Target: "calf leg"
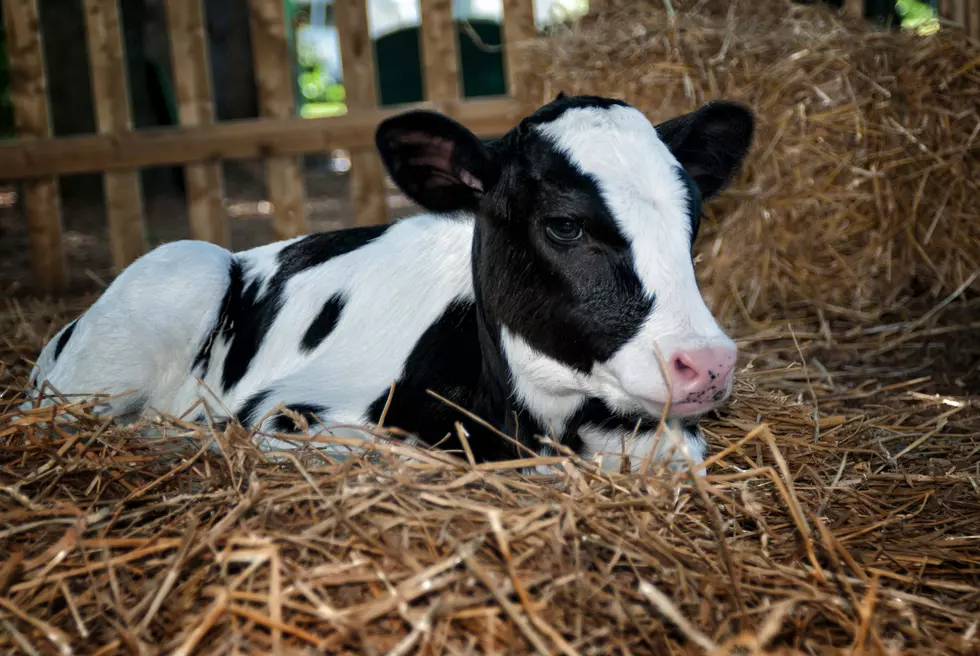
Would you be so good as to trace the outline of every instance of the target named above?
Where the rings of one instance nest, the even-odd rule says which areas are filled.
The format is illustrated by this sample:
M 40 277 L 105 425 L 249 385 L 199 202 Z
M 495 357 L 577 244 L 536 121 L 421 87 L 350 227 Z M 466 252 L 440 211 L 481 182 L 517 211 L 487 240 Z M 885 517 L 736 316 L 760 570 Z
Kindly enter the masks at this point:
M 62 329 L 43 349 L 32 376 L 32 384 L 38 389 L 46 382 L 57 391 L 72 398 L 105 395 L 112 397 L 97 407 L 97 413 L 118 416 L 141 412 L 148 405 L 162 412 L 181 413 L 187 409 L 169 407 L 179 389 L 192 374 L 191 369 L 195 355 L 215 324 L 230 280 L 230 270 L 234 255 L 225 249 L 205 242 L 181 241 L 160 246 L 134 262 L 119 275 L 100 298 L 80 317 Z

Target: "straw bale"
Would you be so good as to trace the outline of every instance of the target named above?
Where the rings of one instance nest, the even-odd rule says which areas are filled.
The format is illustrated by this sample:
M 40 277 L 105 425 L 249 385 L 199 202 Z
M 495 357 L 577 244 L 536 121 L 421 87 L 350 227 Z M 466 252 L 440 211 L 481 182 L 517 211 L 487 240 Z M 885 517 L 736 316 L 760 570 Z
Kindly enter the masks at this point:
M 658 122 L 718 97 L 744 102 L 759 114 L 758 138 L 743 173 L 726 195 L 710 205 L 698 247 L 703 259 L 698 271 L 712 306 L 722 318 L 761 320 L 776 314 L 822 311 L 874 320 L 884 312 L 901 308 L 908 296 L 942 297 L 964 283 L 980 264 L 980 47 L 955 28 L 926 39 L 897 31 L 876 31 L 865 23 L 841 21 L 834 10 L 818 3 L 805 5 L 785 0 L 593 0 L 590 15 L 547 39 L 527 45 L 534 72 L 522 88 L 531 104 L 551 99 L 557 91 L 623 97 Z
M 565 457 L 552 477 L 523 477 L 517 469 L 535 460 L 473 467 L 462 454 L 442 454 L 400 446 L 330 461 L 304 451 L 276 463 L 257 450 L 241 427 L 219 429 L 167 420 L 126 427 L 92 417 L 84 400 L 15 416 L 30 362 L 46 338 L 91 299 L 54 304 L 8 302 L 0 322 L 0 653 L 189 653 L 824 654 L 972 654 L 980 650 L 980 470 L 980 415 L 971 399 L 931 394 L 923 378 L 845 370 L 817 352 L 827 341 L 827 327 L 803 325 L 759 332 L 739 344 L 752 362 L 741 372 L 733 405 L 706 423 L 711 449 L 707 477 L 693 479 L 654 470 L 649 476 L 600 473 L 595 464 Z M 931 338 L 945 306 L 916 325 L 832 330 L 834 352 L 900 349 Z

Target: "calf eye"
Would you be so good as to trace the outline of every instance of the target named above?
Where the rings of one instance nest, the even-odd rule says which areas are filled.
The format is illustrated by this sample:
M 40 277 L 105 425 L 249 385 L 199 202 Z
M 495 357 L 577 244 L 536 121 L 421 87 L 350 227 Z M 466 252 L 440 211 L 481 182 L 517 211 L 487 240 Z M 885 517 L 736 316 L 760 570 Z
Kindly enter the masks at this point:
M 567 218 L 554 218 L 546 221 L 545 226 L 545 231 L 550 239 L 561 244 L 566 244 L 580 240 L 584 234 L 582 228 L 577 221 Z

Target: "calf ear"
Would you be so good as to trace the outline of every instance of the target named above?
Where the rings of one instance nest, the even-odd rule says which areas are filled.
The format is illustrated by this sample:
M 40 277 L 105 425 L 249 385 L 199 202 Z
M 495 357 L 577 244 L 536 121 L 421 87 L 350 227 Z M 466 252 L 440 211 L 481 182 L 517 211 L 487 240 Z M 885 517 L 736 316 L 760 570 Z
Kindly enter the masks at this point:
M 705 104 L 697 110 L 664 122 L 656 127 L 660 137 L 692 177 L 699 188 L 703 199 L 708 199 L 722 190 L 740 166 L 748 151 L 753 137 L 755 120 L 752 111 L 742 105 L 725 101 L 716 101 Z
M 381 122 L 376 133 L 376 144 L 384 165 L 395 183 L 406 195 L 425 209 L 435 212 L 451 212 L 461 210 L 476 210 L 483 195 L 495 182 L 495 171 L 490 154 L 480 140 L 470 131 L 452 119 L 434 112 L 419 110 L 398 115 Z

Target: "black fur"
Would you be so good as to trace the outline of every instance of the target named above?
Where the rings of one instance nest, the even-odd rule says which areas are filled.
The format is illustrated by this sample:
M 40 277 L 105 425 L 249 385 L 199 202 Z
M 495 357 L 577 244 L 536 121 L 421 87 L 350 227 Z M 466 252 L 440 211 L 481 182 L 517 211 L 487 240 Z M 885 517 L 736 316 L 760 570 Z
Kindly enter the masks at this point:
M 56 361 L 69 341 L 77 325 L 78 320 L 76 319 L 70 323 L 59 338 L 55 346 L 54 359 Z
M 206 374 L 210 366 L 210 361 L 213 344 L 218 335 L 220 330 L 228 325 L 227 317 L 229 309 L 232 303 L 241 297 L 241 292 L 243 285 L 243 272 L 240 264 L 237 260 L 232 262 L 229 273 L 229 282 L 222 300 L 218 316 L 213 327 L 206 336 L 198 352 L 193 361 L 191 369 L 195 374 L 203 378 Z
M 317 423 L 317 417 L 323 418 L 326 414 L 328 410 L 326 407 L 314 404 L 291 404 L 283 407 L 287 410 L 296 413 L 305 419 L 308 425 L 313 425 Z M 294 419 L 281 413 L 272 418 L 270 430 L 274 432 L 285 433 L 295 433 L 300 431 L 299 427 Z
M 503 162 L 498 184 L 486 196 L 481 208 L 487 219 L 476 224 L 474 282 L 481 291 L 488 318 L 494 325 L 504 325 L 525 339 L 533 348 L 585 373 L 594 362 L 608 359 L 638 331 L 656 299 L 649 297 L 635 273 L 630 245 L 619 231 L 594 178 L 581 172 L 546 139 L 531 131 L 518 142 L 505 140 L 496 146 L 496 157 Z M 555 216 L 577 219 L 586 232 L 582 243 L 572 246 L 555 245 L 545 234 L 544 223 Z M 572 105 L 571 99 L 561 103 Z
M 257 410 L 261 405 L 272 393 L 268 390 L 263 390 L 251 396 L 238 410 L 236 414 L 239 423 L 243 426 L 252 426 L 260 417 L 256 416 Z
M 677 172 L 688 192 L 689 212 L 691 227 L 691 243 L 692 247 L 697 237 L 700 226 L 702 211 L 702 202 L 700 190 L 690 175 L 685 169 L 681 168 Z
M 326 301 L 324 305 L 303 336 L 301 344 L 301 349 L 306 352 L 313 351 L 326 339 L 336 326 L 344 307 L 344 299 L 339 295 L 334 295 Z
M 487 398 L 489 390 L 481 386 L 481 373 L 484 363 L 484 354 L 476 337 L 478 328 L 476 306 L 467 300 L 458 300 L 450 305 L 439 319 L 428 328 L 416 344 L 404 367 L 402 375 L 396 382 L 385 423 L 413 433 L 434 444 L 449 436 L 441 445 L 454 450 L 463 448 L 454 426 L 457 421 L 462 422 L 473 438 L 469 441 L 476 457 L 481 460 L 498 459 L 508 454 L 513 458 L 513 449 L 501 442 L 499 436 L 485 435 L 488 431 L 468 419 L 465 415 L 430 394 L 430 390 L 487 421 L 496 423 L 505 421 L 503 407 Z M 372 422 L 378 422 L 388 401 L 388 390 L 371 405 L 368 415 Z M 486 416 L 482 413 L 495 408 L 500 412 L 495 416 Z
M 754 116 L 748 109 L 738 104 L 725 101 L 715 101 L 706 104 L 696 111 L 676 117 L 656 126 L 658 134 L 698 186 L 702 197 L 706 200 L 716 195 L 729 181 L 748 152 L 754 132 Z
M 582 372 L 607 359 L 634 336 L 657 301 L 636 276 L 629 242 L 620 232 L 595 180 L 577 167 L 533 126 L 552 121 L 571 108 L 625 106 L 621 101 L 587 96 L 569 97 L 561 94 L 502 138 L 485 144 L 450 118 L 426 111 L 408 112 L 382 122 L 375 138 L 381 157 L 396 184 L 421 207 L 440 212 L 476 212 L 472 257 L 475 302 L 458 298 L 421 337 L 404 365 L 386 416 L 386 423 L 452 449 L 462 448 L 453 424 L 462 421 L 470 435 L 469 445 L 480 461 L 520 456 L 516 447 L 429 394 L 430 389 L 536 450 L 532 436 L 546 432 L 516 398 L 499 340 L 503 325 L 538 351 Z M 688 192 L 692 244 L 699 228 L 702 202 L 719 192 L 740 164 L 752 139 L 753 115 L 737 104 L 717 102 L 657 126 L 660 135 L 682 165 L 679 175 Z M 308 237 L 284 249 L 264 296 L 257 298 L 258 280 L 229 288 L 230 301 L 221 321 L 232 342 L 222 381 L 227 390 L 243 376 L 278 311 L 284 284 L 293 274 L 362 245 L 381 234 L 377 229 L 357 229 Z M 561 441 L 575 451 L 583 447 L 576 431 L 585 425 L 606 428 L 655 430 L 657 418 L 619 415 L 597 399 L 587 401 L 566 425 Z M 334 327 L 343 308 L 343 298 L 331 298 L 303 338 L 303 349 L 314 349 Z M 555 219 L 573 221 L 584 231 L 580 239 L 556 240 L 547 228 Z M 249 398 L 238 414 L 243 423 L 256 421 L 257 407 L 270 400 L 268 391 Z M 368 419 L 378 422 L 388 399 L 387 390 L 370 406 Z M 291 406 L 306 417 L 326 410 L 309 403 Z M 296 428 L 288 418 L 278 418 L 273 427 L 284 432 Z
M 278 268 L 268 281 L 265 293 L 258 295 L 264 281 L 258 278 L 244 282 L 240 264 L 233 264 L 232 277 L 228 292 L 229 300 L 219 321 L 217 330 L 221 337 L 231 341 L 222 374 L 222 387 L 226 393 L 243 378 L 281 308 L 283 291 L 288 280 L 306 269 L 320 265 L 335 257 L 348 253 L 369 243 L 380 236 L 389 226 L 372 226 L 311 235 L 288 245 L 279 252 L 277 260 Z

